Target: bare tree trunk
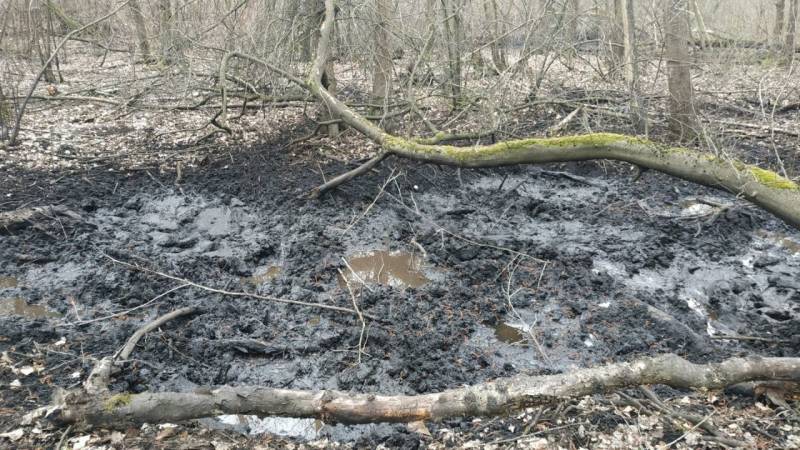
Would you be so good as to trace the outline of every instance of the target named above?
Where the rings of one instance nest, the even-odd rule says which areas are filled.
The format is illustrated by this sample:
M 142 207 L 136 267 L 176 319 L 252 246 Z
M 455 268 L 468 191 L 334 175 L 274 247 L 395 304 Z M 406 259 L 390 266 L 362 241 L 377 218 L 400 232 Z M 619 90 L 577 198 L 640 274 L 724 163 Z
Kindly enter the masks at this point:
M 644 133 L 646 130 L 646 120 L 643 113 L 642 100 L 639 94 L 639 70 L 637 56 L 635 34 L 635 27 L 634 4 L 633 0 L 620 0 L 624 5 L 623 29 L 624 49 L 624 72 L 625 79 L 628 84 L 631 100 L 630 106 L 632 122 L 637 133 Z
M 174 40 L 173 29 L 173 18 L 171 0 L 159 0 L 158 4 L 159 18 L 159 35 L 161 58 L 163 64 L 170 65 L 173 61 L 173 56 L 176 43 Z
M 388 28 L 390 22 L 391 8 L 391 0 L 376 0 L 375 5 L 375 20 L 373 37 L 374 45 L 374 65 L 372 95 L 374 103 L 385 104 L 386 100 L 390 97 L 392 90 L 392 77 L 393 67 L 391 43 Z
M 505 48 L 505 39 L 502 37 L 505 31 L 499 19 L 499 12 L 497 4 L 497 0 L 484 0 L 483 4 L 489 31 L 491 57 L 495 68 L 498 72 L 502 72 L 506 70 L 508 66 Z
M 695 138 L 697 130 L 693 101 L 693 90 L 690 72 L 689 41 L 689 21 L 687 0 L 666 0 L 665 16 L 665 56 L 667 63 L 667 70 L 669 97 L 669 122 L 671 130 L 679 141 Z
M 144 61 L 148 62 L 152 61 L 152 57 L 146 28 L 144 15 L 139 4 L 138 0 L 130 0 L 128 5 L 131 11 L 133 20 L 134 22 L 139 49 Z
M 43 77 L 46 83 L 58 83 L 52 68 L 52 63 L 55 57 L 48 61 L 48 58 L 51 54 L 49 50 L 49 42 L 48 38 L 40 27 L 44 20 L 43 13 L 40 7 L 33 7 L 33 3 L 30 3 L 28 11 L 28 23 L 32 38 L 33 44 L 36 50 L 40 60 L 44 68 Z
M 790 0 L 789 14 L 787 18 L 786 33 L 786 37 L 784 51 L 784 57 L 785 63 L 791 67 L 796 49 L 795 47 L 796 27 L 798 15 L 798 4 L 800 0 Z
M 625 12 L 625 8 L 623 0 L 612 0 L 612 9 L 611 14 L 613 18 L 609 33 L 610 54 L 609 73 L 612 77 L 616 78 L 620 76 L 622 72 L 620 69 L 625 56 L 624 32 Z
M 780 49 L 782 45 L 783 41 L 784 20 L 785 10 L 785 0 L 775 0 L 775 13 L 776 11 L 773 33 L 773 44 L 776 51 Z
M 698 30 L 698 32 L 700 43 L 702 49 L 707 49 L 708 43 L 708 37 L 707 30 L 704 19 L 701 13 L 697 0 L 691 0 L 692 11 L 693 13 Z
M 461 99 L 462 79 L 461 43 L 462 31 L 462 20 L 461 15 L 460 0 L 441 0 L 445 19 L 444 23 L 445 29 L 445 41 L 448 57 L 449 72 L 448 89 L 451 96 L 454 107 L 457 107 Z
M 567 41 L 568 45 L 566 54 L 568 63 L 571 67 L 573 58 L 577 55 L 577 47 L 579 43 L 578 28 L 580 13 L 580 0 L 569 0 L 565 6 L 566 12 L 566 20 L 565 25 L 567 36 Z
M 6 141 L 9 137 L 9 125 L 13 122 L 12 104 L 10 100 L 7 100 L 6 96 L 3 91 L 2 86 L 0 86 L 0 141 Z
M 323 20 L 325 11 L 324 0 L 306 0 L 310 32 L 309 41 L 310 49 L 316 49 L 320 38 L 320 24 Z M 321 84 L 327 90 L 331 90 L 336 93 L 336 86 L 337 86 L 332 55 L 333 51 L 333 46 L 328 46 L 325 50 L 325 55 L 318 55 L 325 60 L 324 68 L 321 78 Z M 318 119 L 322 122 L 328 122 L 323 128 L 326 134 L 330 136 L 335 137 L 339 135 L 340 129 L 336 114 L 323 103 L 320 103 L 323 111 Z M 335 28 L 331 30 L 331 35 L 335 40 Z M 313 50 L 309 50 L 312 54 Z

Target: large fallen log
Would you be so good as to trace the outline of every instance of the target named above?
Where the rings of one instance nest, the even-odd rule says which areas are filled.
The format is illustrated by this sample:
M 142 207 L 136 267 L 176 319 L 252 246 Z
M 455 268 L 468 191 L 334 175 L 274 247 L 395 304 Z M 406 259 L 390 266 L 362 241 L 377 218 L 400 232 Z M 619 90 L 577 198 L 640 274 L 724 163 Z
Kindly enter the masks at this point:
M 381 146 L 381 152 L 364 165 L 329 181 L 316 189 L 313 195 L 318 195 L 366 172 L 389 154 L 425 162 L 471 168 L 605 159 L 622 161 L 711 187 L 726 190 L 751 202 L 772 213 L 796 228 L 800 228 L 800 185 L 774 172 L 719 155 L 661 144 L 645 139 L 620 134 L 600 133 L 576 136 L 511 140 L 490 145 L 459 147 L 448 145 L 432 145 L 391 135 L 350 108 L 324 88 L 321 81 L 334 20 L 334 0 L 326 0 L 326 10 L 315 59 L 309 77 L 301 86 L 308 89 L 338 117 L 347 124 Z
M 135 424 L 173 422 L 224 414 L 246 414 L 320 419 L 332 423 L 412 422 L 422 420 L 438 420 L 456 417 L 505 415 L 524 408 L 553 404 L 569 399 L 647 384 L 664 384 L 675 388 L 718 389 L 747 381 L 768 380 L 800 381 L 800 358 L 732 358 L 719 363 L 694 364 L 672 354 L 598 367 L 583 369 L 559 375 L 535 376 L 522 375 L 436 393 L 407 396 L 389 396 L 351 393 L 331 390 L 319 391 L 288 390 L 254 386 L 227 387 L 198 389 L 194 392 L 166 392 L 99 396 L 80 391 L 67 394 L 49 417 L 61 424 L 79 423 L 112 428 L 120 428 Z

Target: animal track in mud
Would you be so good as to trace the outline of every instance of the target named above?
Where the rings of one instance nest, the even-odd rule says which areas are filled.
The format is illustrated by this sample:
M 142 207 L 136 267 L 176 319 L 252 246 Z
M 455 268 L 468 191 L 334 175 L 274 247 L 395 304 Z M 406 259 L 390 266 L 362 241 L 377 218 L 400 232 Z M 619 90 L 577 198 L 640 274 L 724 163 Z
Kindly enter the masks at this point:
M 132 366 L 113 388 L 120 390 L 190 389 L 198 385 L 234 383 L 305 389 L 329 388 L 367 392 L 404 393 L 428 392 L 520 372 L 549 373 L 570 367 L 670 350 L 695 359 L 718 359 L 734 353 L 787 354 L 796 350 L 779 346 L 709 340 L 708 331 L 788 338 L 797 332 L 800 258 L 785 240 L 798 241 L 798 235 L 767 218 L 755 219 L 731 209 L 698 233 L 700 209 L 686 199 L 709 195 L 709 191 L 681 184 L 679 194 L 656 183 L 635 184 L 599 177 L 593 186 L 537 175 L 535 170 L 523 170 L 465 173 L 463 188 L 447 174 L 431 179 L 409 171 L 404 196 L 384 196 L 350 229 L 348 225 L 367 208 L 380 186 L 379 178 L 341 190 L 317 202 L 284 205 L 282 184 L 264 184 L 258 194 L 211 189 L 216 195 L 183 187 L 188 194 L 139 186 L 124 199 L 97 197 L 95 207 L 84 210 L 84 220 L 92 225 L 60 241 L 34 230 L 2 238 L 0 275 L 18 280 L 15 287 L 5 280 L 0 295 L 57 312 L 61 317 L 33 318 L 0 314 L 0 324 L 9 338 L 78 343 L 85 352 L 98 354 L 118 348 L 138 324 L 177 306 L 203 306 L 207 313 L 178 323 L 137 347 L 136 357 L 152 365 Z M 369 324 L 364 362 L 354 365 L 360 329 L 353 317 L 182 288 L 123 320 L 103 320 L 77 327 L 74 323 L 114 314 L 143 304 L 178 284 L 111 264 L 99 252 L 123 254 L 132 261 L 211 286 L 349 307 L 352 299 L 337 277 L 348 270 L 343 257 L 371 286 L 358 292 L 358 307 L 390 324 Z M 545 361 L 533 346 L 507 341 L 506 326 L 535 333 L 550 361 Z M 75 383 L 68 375 L 81 368 L 68 365 L 53 377 L 58 385 Z M 50 262 L 15 264 L 15 255 L 22 251 Z M 258 353 L 236 344 L 246 338 L 265 344 Z M 351 430 L 391 434 L 394 428 L 378 426 Z M 268 424 L 245 419 L 248 430 L 270 429 Z M 312 434 L 346 433 L 342 427 L 323 427 Z M 308 437 L 309 423 L 303 423 L 298 437 Z M 271 429 L 298 427 L 282 422 Z

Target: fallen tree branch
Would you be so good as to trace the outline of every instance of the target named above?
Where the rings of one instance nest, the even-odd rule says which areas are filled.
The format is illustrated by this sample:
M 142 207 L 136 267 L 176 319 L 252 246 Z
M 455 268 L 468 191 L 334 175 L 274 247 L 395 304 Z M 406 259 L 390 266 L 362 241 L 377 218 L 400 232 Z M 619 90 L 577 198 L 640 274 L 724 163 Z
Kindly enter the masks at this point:
M 195 392 L 169 392 L 88 396 L 83 393 L 73 393 L 64 397 L 49 418 L 60 424 L 83 423 L 102 427 L 117 428 L 143 423 L 173 422 L 223 414 L 248 414 L 305 418 L 318 418 L 327 422 L 349 423 L 406 422 L 475 416 L 504 415 L 524 408 L 550 405 L 572 398 L 578 398 L 646 384 L 660 384 L 683 389 L 720 389 L 738 383 L 757 380 L 800 380 L 800 358 L 732 358 L 718 363 L 694 364 L 674 354 L 669 354 L 595 368 L 582 369 L 559 375 L 532 376 L 522 375 L 431 394 L 387 396 L 370 394 L 356 394 L 332 390 L 312 391 L 278 389 L 256 386 L 221 387 L 216 389 L 200 389 Z
M 796 228 L 800 228 L 800 185 L 773 172 L 732 159 L 681 147 L 672 147 L 636 137 L 609 133 L 598 133 L 576 136 L 511 140 L 490 145 L 459 147 L 444 145 L 428 145 L 389 134 L 343 103 L 323 87 L 321 80 L 329 48 L 334 21 L 334 0 L 325 0 L 325 17 L 321 26 L 316 56 L 306 84 L 307 88 L 344 122 L 382 147 L 384 151 L 378 154 L 381 159 L 389 154 L 425 162 L 471 168 L 593 160 L 598 159 L 616 160 L 659 171 L 678 178 L 715 188 L 726 190 L 742 197 L 770 212 Z M 367 171 L 362 170 L 357 173 L 353 171 L 334 179 L 315 189 L 314 193 L 324 192 Z
M 186 307 L 171 312 L 161 316 L 137 330 L 127 341 L 125 345 L 114 355 L 103 358 L 96 363 L 84 384 L 84 388 L 87 394 L 94 395 L 102 395 L 108 393 L 108 386 L 111 377 L 117 369 L 117 362 L 127 360 L 130 356 L 139 340 L 147 333 L 176 318 L 196 313 L 200 310 L 195 307 Z

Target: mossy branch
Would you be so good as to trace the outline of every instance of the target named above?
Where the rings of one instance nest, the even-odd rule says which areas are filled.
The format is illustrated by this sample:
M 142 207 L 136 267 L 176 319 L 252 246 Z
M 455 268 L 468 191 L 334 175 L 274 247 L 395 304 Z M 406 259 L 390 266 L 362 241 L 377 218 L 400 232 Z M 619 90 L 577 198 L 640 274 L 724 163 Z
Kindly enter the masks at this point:
M 471 168 L 607 159 L 626 162 L 665 173 L 675 177 L 731 192 L 774 214 L 789 224 L 800 229 L 800 189 L 796 183 L 771 171 L 737 161 L 682 147 L 672 147 L 637 137 L 611 133 L 598 133 L 575 136 L 519 139 L 484 145 L 465 147 L 438 145 L 407 139 L 389 134 L 336 98 L 322 86 L 321 79 L 324 67 L 324 55 L 328 54 L 334 17 L 334 0 L 326 0 L 326 9 L 315 59 L 307 83 L 308 89 L 342 120 L 383 148 L 379 160 L 389 154 L 425 162 Z M 367 171 L 362 166 L 335 178 L 316 189 L 313 193 L 320 194 Z M 377 164 L 375 158 L 366 164 Z

